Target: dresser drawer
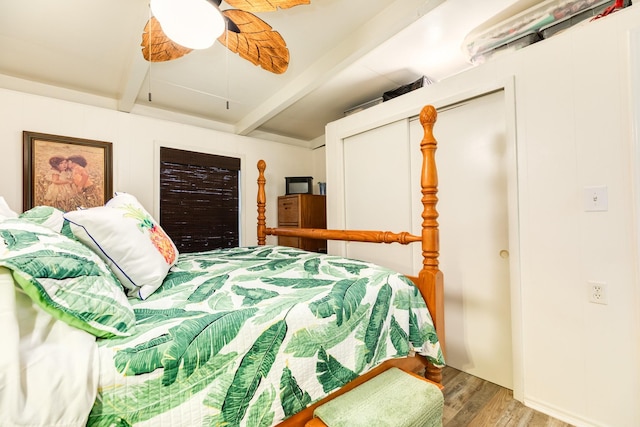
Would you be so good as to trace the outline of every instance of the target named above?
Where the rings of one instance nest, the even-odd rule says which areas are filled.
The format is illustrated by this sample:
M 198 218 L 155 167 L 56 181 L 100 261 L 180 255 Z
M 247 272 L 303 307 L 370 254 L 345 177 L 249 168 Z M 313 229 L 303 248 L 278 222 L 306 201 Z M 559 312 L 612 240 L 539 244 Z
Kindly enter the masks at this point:
M 282 236 L 278 236 L 278 245 L 282 246 L 286 246 L 298 248 L 300 247 L 301 243 L 300 239 L 296 237 Z
M 288 195 L 278 197 L 278 228 L 307 228 L 326 229 L 326 200 L 324 195 L 300 194 Z M 304 238 L 289 236 L 278 236 L 278 245 L 294 247 L 309 251 L 326 253 L 326 240 Z
M 299 219 L 299 204 L 297 198 L 292 198 L 284 197 L 279 199 L 278 208 L 278 224 L 298 225 Z

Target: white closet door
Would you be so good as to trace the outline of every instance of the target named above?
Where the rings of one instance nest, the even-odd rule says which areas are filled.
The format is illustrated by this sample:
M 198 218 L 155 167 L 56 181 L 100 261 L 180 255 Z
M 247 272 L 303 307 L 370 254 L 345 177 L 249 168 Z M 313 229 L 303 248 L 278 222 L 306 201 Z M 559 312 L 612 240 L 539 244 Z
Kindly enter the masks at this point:
M 464 102 L 439 112 L 434 134 L 439 143 L 436 155 L 439 179 L 440 267 L 444 274 L 445 297 L 445 323 L 447 350 L 447 364 L 458 369 L 508 388 L 513 389 L 512 337 L 508 248 L 506 129 L 504 92 L 500 91 Z M 417 119 L 411 122 L 411 139 L 415 146 L 422 138 L 422 127 Z M 419 182 L 414 182 L 415 187 L 419 189 Z
M 344 144 L 345 227 L 349 229 L 372 230 L 380 230 L 398 232 L 410 230 L 412 221 L 411 190 L 411 176 L 412 172 L 409 168 L 409 129 L 408 118 L 346 138 Z M 379 245 L 363 243 L 348 243 L 346 249 L 346 257 L 371 261 L 406 274 L 416 274 L 412 269 L 411 247 L 399 245 Z

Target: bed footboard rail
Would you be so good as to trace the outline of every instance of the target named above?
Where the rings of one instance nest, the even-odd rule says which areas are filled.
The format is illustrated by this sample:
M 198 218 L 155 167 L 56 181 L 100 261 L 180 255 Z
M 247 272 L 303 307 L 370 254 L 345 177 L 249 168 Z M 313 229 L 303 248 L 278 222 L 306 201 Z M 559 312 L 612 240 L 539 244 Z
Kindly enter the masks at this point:
M 334 240 L 352 241 L 374 243 L 392 243 L 407 244 L 421 241 L 421 237 L 407 232 L 394 233 L 389 231 L 351 230 L 309 229 L 311 228 L 265 228 L 266 235 L 299 237 L 304 238 Z

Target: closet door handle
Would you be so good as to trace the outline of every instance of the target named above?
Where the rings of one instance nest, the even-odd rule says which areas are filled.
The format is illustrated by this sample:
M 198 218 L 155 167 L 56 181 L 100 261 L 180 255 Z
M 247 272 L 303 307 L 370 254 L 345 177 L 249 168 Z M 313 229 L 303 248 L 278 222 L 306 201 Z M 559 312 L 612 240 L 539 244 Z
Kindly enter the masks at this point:
M 504 259 L 510 258 L 509 257 L 509 251 L 507 250 L 501 250 L 499 253 L 500 257 Z

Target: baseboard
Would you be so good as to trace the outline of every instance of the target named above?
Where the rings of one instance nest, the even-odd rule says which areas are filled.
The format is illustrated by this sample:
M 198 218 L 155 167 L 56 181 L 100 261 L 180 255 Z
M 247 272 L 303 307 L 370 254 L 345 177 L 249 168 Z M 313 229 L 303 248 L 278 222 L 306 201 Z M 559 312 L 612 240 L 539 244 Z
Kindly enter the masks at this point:
M 523 404 L 528 407 L 576 427 L 605 427 L 605 425 L 597 423 L 595 421 L 586 419 L 582 417 L 557 407 L 525 397 Z

